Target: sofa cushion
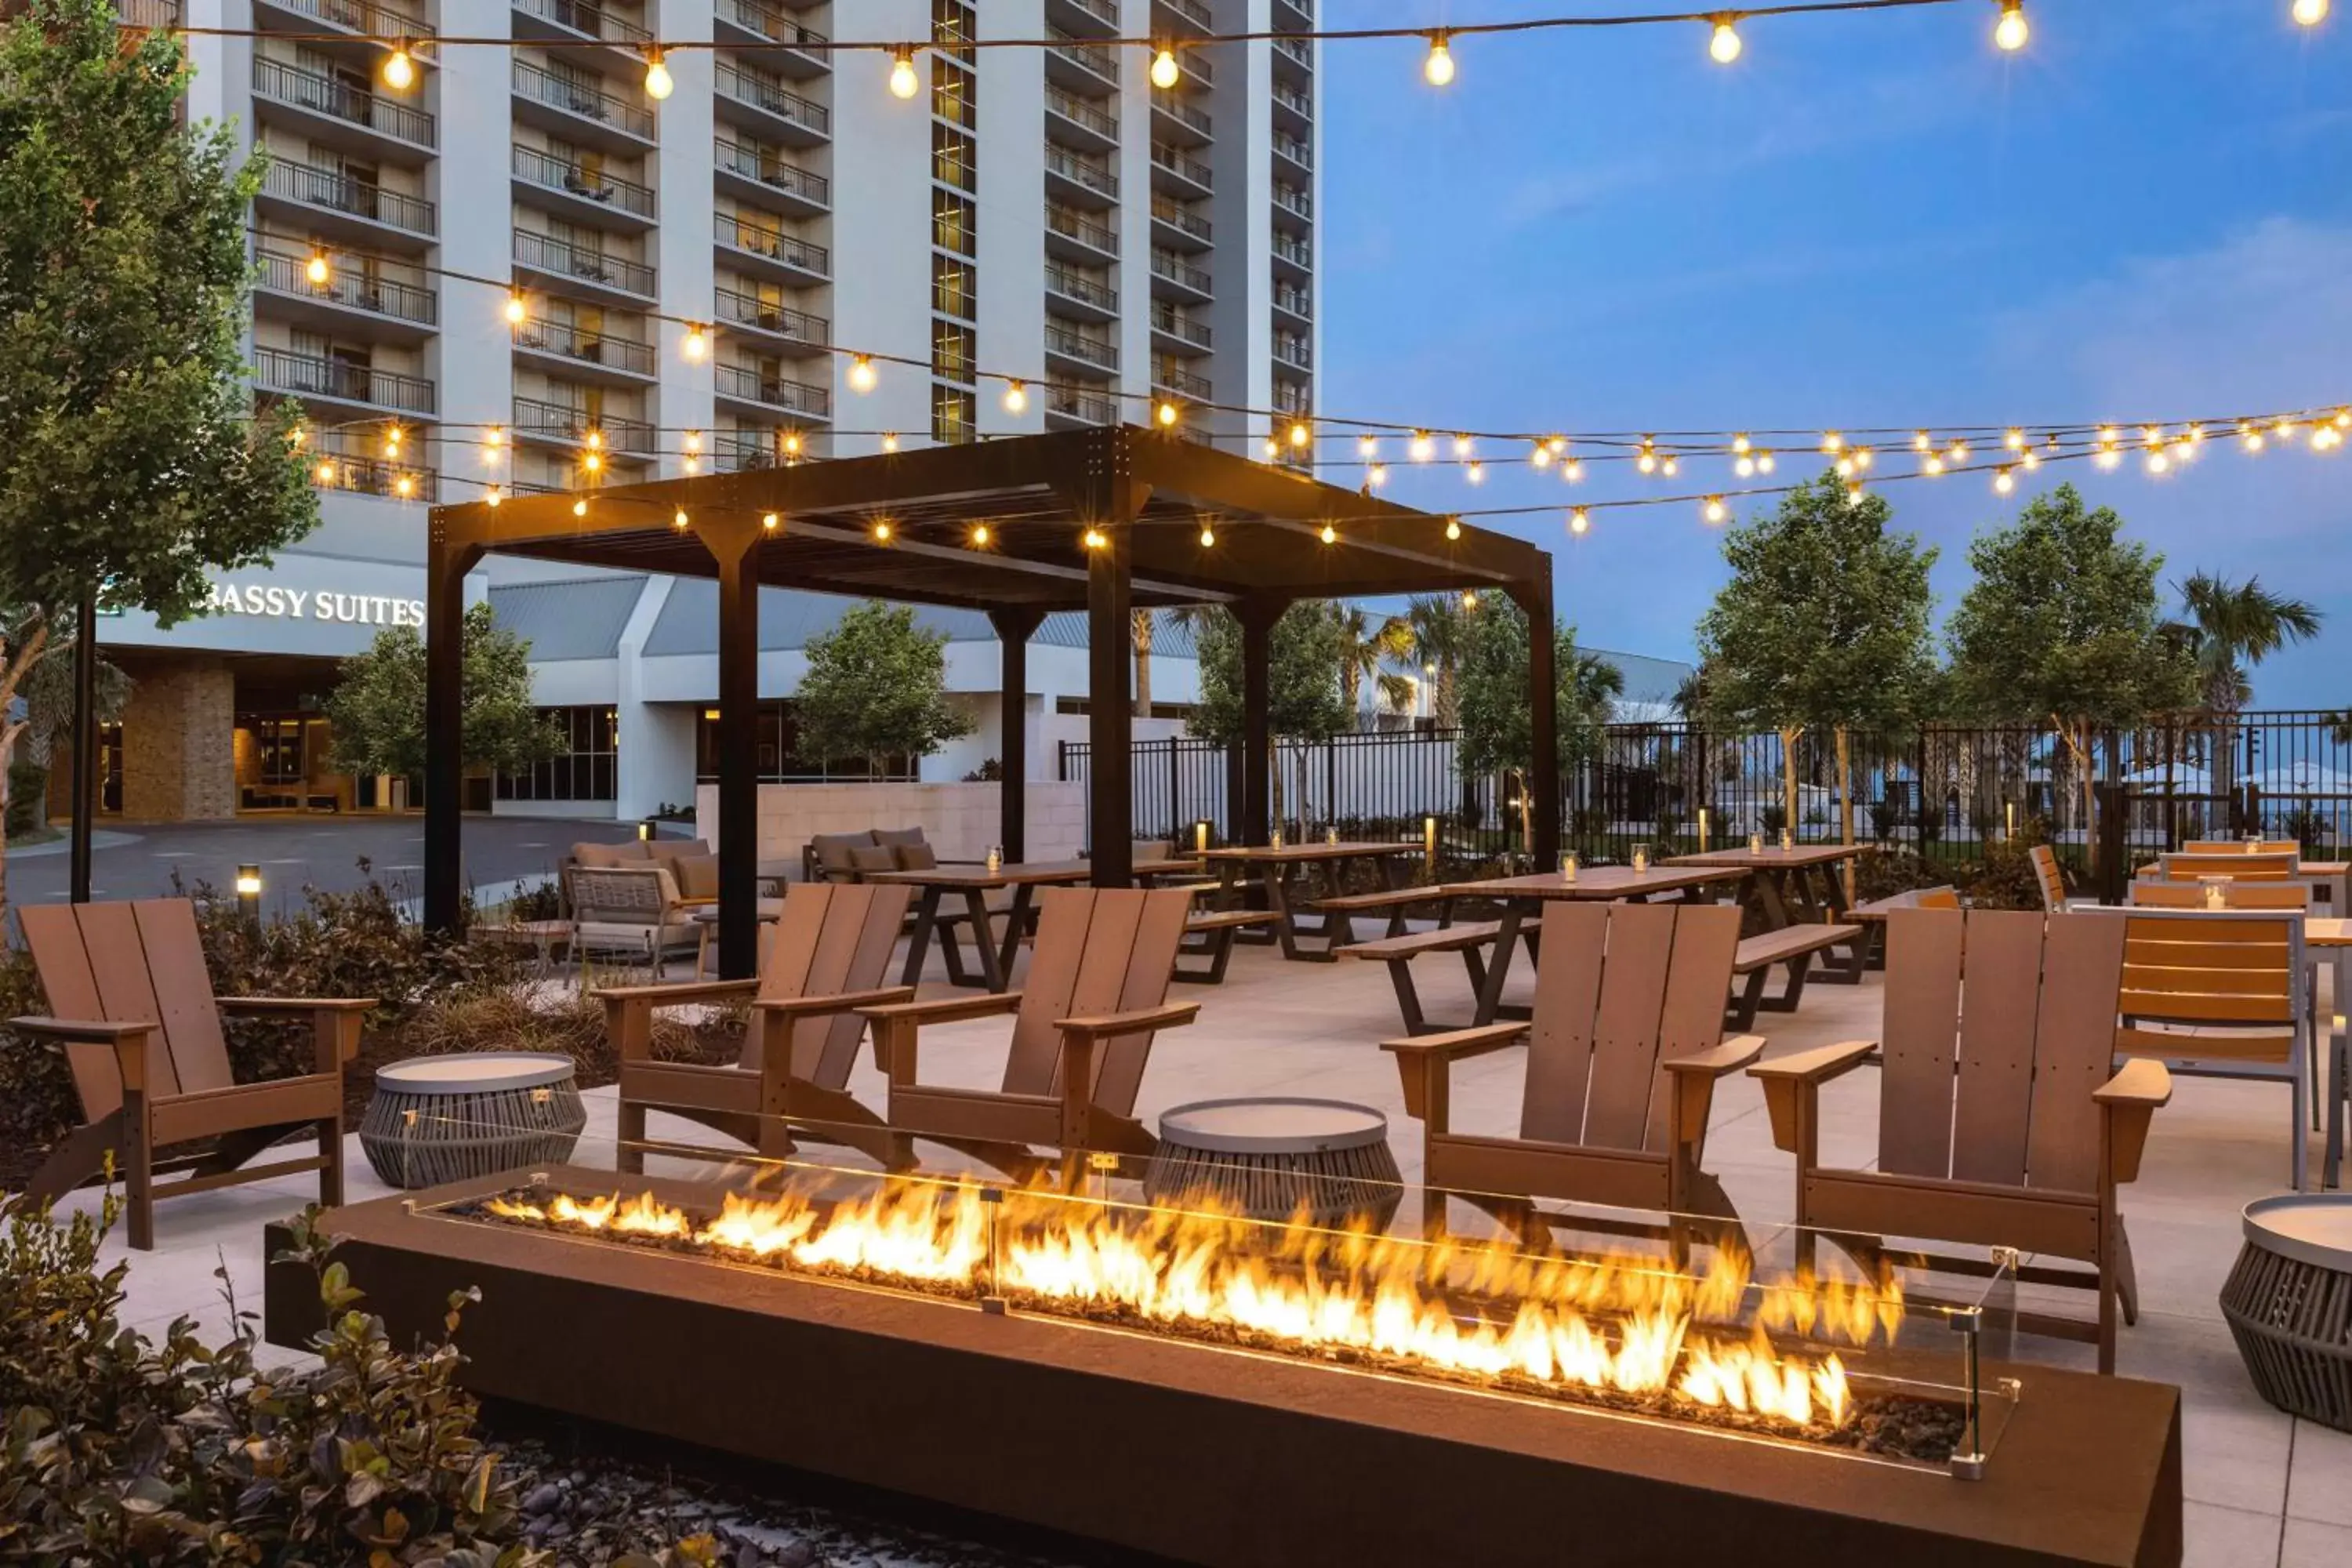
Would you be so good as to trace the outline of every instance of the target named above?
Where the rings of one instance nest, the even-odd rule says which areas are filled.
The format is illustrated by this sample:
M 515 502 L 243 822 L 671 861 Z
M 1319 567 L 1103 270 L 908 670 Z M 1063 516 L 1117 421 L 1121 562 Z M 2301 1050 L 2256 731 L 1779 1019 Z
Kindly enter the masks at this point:
M 719 894 L 719 863 L 716 856 L 704 854 L 674 858 L 667 864 L 676 879 L 680 895 L 689 900 L 716 898 Z
M 874 842 L 892 847 L 924 844 L 926 840 L 924 830 L 920 826 L 900 828 L 874 829 L 871 835 Z
M 851 862 L 851 850 L 860 847 L 872 847 L 875 843 L 873 834 L 869 831 L 851 834 L 815 835 L 811 841 L 811 847 L 820 869 L 831 879 L 845 878 L 855 869 Z
M 900 844 L 891 847 L 897 868 L 904 870 L 921 870 L 935 868 L 939 862 L 934 849 L 927 843 L 919 842 L 910 844 Z
M 851 869 L 858 875 L 897 869 L 896 849 L 879 843 L 851 847 L 849 853 Z
M 614 844 L 595 843 L 579 843 L 572 846 L 572 858 L 579 866 L 593 868 L 608 868 L 645 863 L 649 858 L 647 846 L 638 840 Z

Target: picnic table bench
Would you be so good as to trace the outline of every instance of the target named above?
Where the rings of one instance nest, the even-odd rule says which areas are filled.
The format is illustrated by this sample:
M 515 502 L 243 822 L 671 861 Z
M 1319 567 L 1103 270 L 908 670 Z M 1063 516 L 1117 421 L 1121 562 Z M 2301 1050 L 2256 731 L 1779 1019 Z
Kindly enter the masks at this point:
M 1758 1011 L 1791 1012 L 1798 1007 L 1814 956 L 1833 947 L 1852 942 L 1863 934 L 1864 927 L 1858 924 L 1796 923 L 1743 939 L 1738 942 L 1732 973 L 1746 983 L 1728 1005 L 1728 1026 L 1743 1033 L 1752 1029 Z M 1764 994 L 1769 973 L 1774 965 L 1785 966 L 1787 973 L 1781 994 L 1772 996 Z

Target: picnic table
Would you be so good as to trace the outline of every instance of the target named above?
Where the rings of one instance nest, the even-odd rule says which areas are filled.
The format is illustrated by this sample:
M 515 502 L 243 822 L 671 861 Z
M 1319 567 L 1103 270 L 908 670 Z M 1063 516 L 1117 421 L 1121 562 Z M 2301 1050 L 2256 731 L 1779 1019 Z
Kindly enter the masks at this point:
M 1500 998 L 1527 917 L 1550 901 L 1645 901 L 1674 895 L 1693 902 L 1706 901 L 1706 889 L 1719 884 L 1745 882 L 1749 873 L 1743 868 L 1709 866 L 1678 867 L 1654 865 L 1638 873 L 1630 867 L 1607 866 L 1580 868 L 1573 881 L 1555 871 L 1444 884 L 1432 890 L 1433 897 L 1451 901 L 1465 899 L 1487 899 L 1501 904 L 1502 913 L 1490 957 L 1486 961 L 1472 1026 L 1485 1026 L 1502 1017 L 1525 1016 L 1526 1009 L 1505 1009 Z
M 1869 846 L 1840 844 L 1800 844 L 1786 847 L 1769 846 L 1755 849 L 1738 847 L 1673 857 L 1664 863 L 1671 866 L 1738 868 L 1751 872 L 1745 895 L 1757 907 L 1766 931 L 1777 931 L 1800 921 L 1837 924 L 1849 921 L 1849 908 L 1840 867 L 1868 851 Z M 1824 958 L 1822 979 L 1832 984 L 1858 984 L 1866 965 L 1870 944 L 1865 935 L 1849 944 L 1846 959 L 1833 965 Z
M 1298 914 L 1294 879 L 1305 871 L 1319 868 L 1328 899 L 1336 900 L 1343 895 L 1346 866 L 1368 860 L 1378 866 L 1384 890 L 1395 891 L 1404 888 L 1410 858 L 1423 855 L 1425 847 L 1417 841 L 1340 841 L 1297 842 L 1280 846 L 1229 846 L 1207 850 L 1203 857 L 1219 873 L 1221 900 L 1237 890 L 1244 879 L 1255 878 L 1275 919 L 1272 937 L 1288 961 L 1329 962 L 1338 949 L 1354 939 L 1347 909 L 1328 908 L 1318 921 L 1308 922 Z M 1320 942 L 1320 946 L 1302 946 L 1302 939 Z
M 869 883 L 911 885 L 919 889 L 914 926 L 900 984 L 919 984 L 934 931 L 942 924 L 941 903 L 950 893 L 959 896 L 972 929 L 971 941 L 977 962 L 977 973 L 966 973 L 959 942 L 950 931 L 940 937 L 951 984 L 1005 992 L 1022 938 L 1029 928 L 1035 888 L 1086 883 L 1093 875 L 1089 859 L 1003 864 L 992 871 L 983 865 L 945 865 L 927 868 L 869 872 L 862 879 Z M 1138 858 L 1131 870 L 1139 879 L 1199 870 L 1199 861 L 1189 858 Z M 1012 900 L 1000 910 L 988 904 L 988 894 L 1010 889 Z M 999 911 L 1006 918 L 1000 935 L 994 921 Z M 945 922 L 952 926 L 959 917 L 950 914 Z

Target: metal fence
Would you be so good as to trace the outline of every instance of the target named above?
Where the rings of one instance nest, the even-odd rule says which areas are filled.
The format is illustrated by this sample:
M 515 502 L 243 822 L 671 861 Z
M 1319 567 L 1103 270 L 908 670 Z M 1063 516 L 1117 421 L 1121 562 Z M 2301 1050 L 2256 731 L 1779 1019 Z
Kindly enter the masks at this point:
M 1931 726 L 1900 734 L 1848 732 L 1843 788 L 1835 734 L 1721 733 L 1685 724 L 1612 725 L 1590 736 L 1562 776 L 1562 840 L 1589 859 L 1622 858 L 1637 841 L 1672 851 L 1789 833 L 1801 842 L 1838 841 L 1850 827 L 1856 840 L 1909 847 L 1929 859 L 1975 860 L 1987 844 L 2031 825 L 2075 858 L 2090 843 L 2095 784 L 2121 790 L 2123 842 L 2136 859 L 2177 847 L 2186 839 L 2252 831 L 2301 840 L 2314 853 L 2352 842 L 2352 715 L 2307 709 L 2169 720 L 2137 729 L 2064 733 L 2054 726 Z M 1521 848 L 1524 817 L 1517 774 L 1462 773 L 1453 731 L 1348 734 L 1328 742 L 1279 742 L 1275 748 L 1274 815 L 1292 833 L 1385 834 L 1418 839 L 1433 816 L 1450 847 L 1477 856 Z M 1228 748 L 1193 738 L 1136 742 L 1131 758 L 1137 836 L 1189 839 L 1201 821 L 1221 840 L 1233 837 L 1237 772 Z M 1058 776 L 1076 783 L 1087 777 L 1089 745 L 1063 742 Z

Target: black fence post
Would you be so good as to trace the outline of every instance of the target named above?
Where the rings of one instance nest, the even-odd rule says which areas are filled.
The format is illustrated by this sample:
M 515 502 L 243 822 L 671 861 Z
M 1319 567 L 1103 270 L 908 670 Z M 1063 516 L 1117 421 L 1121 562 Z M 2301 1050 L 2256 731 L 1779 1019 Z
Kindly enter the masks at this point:
M 2125 850 L 2126 792 L 2119 783 L 2105 780 L 2094 785 L 2098 818 L 2096 882 L 2098 899 L 2103 905 L 2121 905 L 2128 878 Z

